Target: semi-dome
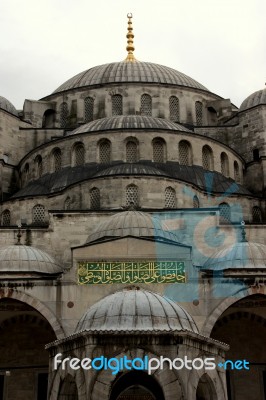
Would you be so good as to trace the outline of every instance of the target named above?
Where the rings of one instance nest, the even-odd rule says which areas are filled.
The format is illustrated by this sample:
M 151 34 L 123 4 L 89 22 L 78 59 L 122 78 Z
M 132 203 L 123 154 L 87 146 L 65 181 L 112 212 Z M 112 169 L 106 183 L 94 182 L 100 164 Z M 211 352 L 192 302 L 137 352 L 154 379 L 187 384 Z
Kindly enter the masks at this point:
M 90 307 L 85 313 L 77 325 L 76 332 L 86 331 L 99 332 L 156 332 L 189 331 L 198 333 L 197 327 L 192 317 L 180 306 L 171 300 L 153 292 L 132 287 L 119 291 L 105 297 Z
M 148 238 L 152 239 L 176 242 L 178 243 L 178 240 L 175 234 L 168 230 L 165 224 L 163 230 L 160 219 L 150 215 L 150 214 L 138 211 L 125 211 L 113 215 L 99 225 L 95 231 L 88 236 L 87 243 L 109 239 L 131 236 L 141 238 Z
M 169 67 L 149 62 L 141 62 L 137 61 L 131 62 L 123 62 L 115 62 L 93 67 L 78 74 L 68 80 L 56 89 L 53 94 L 74 89 L 110 84 L 130 83 L 155 84 L 164 84 L 177 86 L 181 86 L 208 91 L 208 89 L 187 75 Z
M 70 135 L 74 135 L 82 133 L 104 131 L 110 130 L 129 129 L 138 129 L 165 130 L 179 131 L 191 133 L 193 132 L 182 125 L 178 123 L 168 120 L 161 118 L 156 118 L 148 116 L 133 115 L 129 116 L 120 116 L 108 117 L 95 120 L 81 126 L 73 131 L 66 134 Z
M 12 103 L 7 99 L 4 97 L 0 96 L 0 109 L 2 109 L 14 115 L 18 116 L 18 113 L 16 109 Z
M 120 163 L 122 164 L 114 165 L 103 170 L 102 170 L 94 175 L 94 178 L 102 177 L 115 176 L 123 176 L 127 175 L 132 176 L 136 175 L 155 176 L 159 177 L 163 176 L 167 177 L 171 177 L 168 173 L 161 170 L 153 166 L 134 163 Z
M 62 272 L 62 268 L 50 255 L 45 252 L 41 250 L 31 246 L 21 245 L 11 245 L 0 248 L 0 274 L 10 274 L 16 273 L 33 274 L 33 273 L 50 275 L 53 274 L 58 274 Z
M 206 270 L 222 271 L 228 269 L 250 269 L 255 268 L 257 269 L 266 268 L 266 246 L 263 244 L 251 242 L 242 242 L 223 247 L 218 251 L 213 253 L 213 254 L 205 263 L 203 268 Z
M 266 88 L 264 88 L 264 89 L 257 91 L 252 94 L 245 99 L 242 103 L 240 107 L 239 111 L 243 111 L 262 104 L 266 105 Z

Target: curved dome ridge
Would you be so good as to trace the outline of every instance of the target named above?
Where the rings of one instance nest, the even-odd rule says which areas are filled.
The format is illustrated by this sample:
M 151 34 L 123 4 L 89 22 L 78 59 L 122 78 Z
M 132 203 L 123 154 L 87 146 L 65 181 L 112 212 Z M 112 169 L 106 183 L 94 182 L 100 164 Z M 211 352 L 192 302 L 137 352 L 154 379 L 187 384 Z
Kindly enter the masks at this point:
M 18 116 L 18 113 L 15 107 L 9 100 L 2 96 L 0 96 L 0 109 L 2 109 L 16 116 Z
M 105 297 L 94 304 L 87 310 L 77 325 L 75 332 L 87 331 L 110 332 L 132 332 L 136 331 L 149 332 L 153 332 L 190 331 L 198 333 L 197 327 L 193 319 L 188 312 L 176 303 L 171 300 L 156 293 L 142 289 L 136 288 L 126 288 Z
M 162 129 L 167 130 L 180 131 L 189 133 L 193 133 L 192 131 L 180 124 L 172 121 L 161 118 L 157 118 L 149 116 L 131 115 L 126 116 L 117 116 L 101 118 L 82 125 L 73 131 L 67 133 L 67 135 L 74 135 L 82 133 L 102 131 L 106 130 L 129 129 Z
M 205 263 L 203 269 L 213 270 L 220 271 L 228 269 L 235 269 L 242 268 L 246 269 L 259 268 L 266 268 L 266 245 L 260 243 L 248 242 L 239 242 L 228 246 L 224 246 L 213 254 Z
M 130 63 L 122 61 L 120 62 L 115 62 L 93 67 L 78 74 L 68 80 L 57 88 L 53 93 L 53 94 L 73 89 L 90 86 L 114 83 L 128 83 L 132 82 L 168 84 L 178 86 L 183 86 L 208 91 L 208 89 L 195 80 L 181 72 L 169 67 L 154 63 L 148 62 L 142 62 L 138 61 Z
M 243 111 L 262 104 L 266 105 L 266 88 L 265 88 L 263 89 L 262 89 L 253 93 L 244 100 L 241 105 L 239 109 L 239 111 Z
M 178 243 L 178 240 L 175 234 L 166 228 L 165 223 L 163 230 L 160 219 L 152 216 L 150 214 L 138 211 L 123 211 L 111 216 L 105 221 L 99 224 L 96 230 L 88 236 L 87 243 L 105 240 L 105 239 L 118 238 L 129 236 L 170 241 Z
M 63 271 L 62 267 L 54 260 L 54 258 L 47 253 L 41 250 L 31 246 L 21 245 L 11 245 L 0 248 L 0 273 L 34 273 L 51 274 L 55 274 L 59 273 Z

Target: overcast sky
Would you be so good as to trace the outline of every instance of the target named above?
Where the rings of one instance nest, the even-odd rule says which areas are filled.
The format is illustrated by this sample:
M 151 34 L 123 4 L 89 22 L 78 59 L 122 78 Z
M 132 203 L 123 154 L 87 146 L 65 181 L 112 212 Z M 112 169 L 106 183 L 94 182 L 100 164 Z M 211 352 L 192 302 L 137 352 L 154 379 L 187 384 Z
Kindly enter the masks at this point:
M 192 77 L 213 92 L 225 98 L 230 98 L 238 107 L 249 94 L 264 87 L 266 79 L 266 0 L 260 0 L 107 0 L 0 0 L 0 95 L 7 97 L 18 109 L 22 108 L 24 99 L 39 99 L 49 94 L 65 81 L 80 72 L 97 65 L 123 60 L 126 56 L 127 13 L 132 11 L 135 40 L 135 55 L 138 60 L 158 63 L 171 67 Z

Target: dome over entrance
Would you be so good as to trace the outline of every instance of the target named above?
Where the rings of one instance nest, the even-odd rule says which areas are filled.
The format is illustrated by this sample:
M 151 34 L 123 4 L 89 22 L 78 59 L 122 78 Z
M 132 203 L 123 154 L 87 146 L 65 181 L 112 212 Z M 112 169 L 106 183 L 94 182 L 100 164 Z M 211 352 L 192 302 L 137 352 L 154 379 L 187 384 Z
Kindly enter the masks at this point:
M 2 109 L 12 114 L 17 116 L 18 114 L 16 109 L 12 103 L 7 99 L 4 97 L 0 96 L 0 109 Z
M 235 269 L 242 268 L 246 269 L 255 268 L 266 268 L 266 247 L 264 244 L 248 242 L 240 242 L 232 245 L 223 247 L 222 249 L 215 253 L 208 259 L 204 265 L 204 269 L 219 271 L 229 269 Z
M 197 327 L 191 316 L 180 306 L 174 302 L 158 294 L 133 287 L 122 290 L 107 296 L 90 307 L 81 319 L 76 329 L 76 333 L 84 330 L 91 331 L 106 331 L 111 332 L 124 331 L 128 332 L 141 331 L 156 331 L 161 332 L 184 331 L 190 331 L 198 333 Z
M 6 273 L 10 274 L 15 273 L 25 273 L 29 274 L 33 273 L 44 274 L 57 274 L 62 272 L 62 268 L 50 255 L 43 251 L 34 247 L 22 245 L 12 245 L 0 248 L 0 274 Z
M 99 225 L 97 229 L 87 238 L 87 243 L 89 243 L 106 239 L 130 236 L 142 238 L 150 238 L 154 239 L 178 242 L 176 235 L 169 230 L 165 229 L 165 224 L 163 229 L 159 218 L 154 217 L 149 214 L 138 211 L 123 211 L 125 212 L 118 213 L 110 217 L 105 221 Z
M 239 111 L 243 111 L 262 104 L 266 105 L 266 88 L 264 88 L 264 89 L 257 91 L 252 94 L 245 99 L 242 103 L 240 107 Z
M 78 88 L 95 86 L 99 85 L 127 83 L 138 83 L 149 84 L 153 83 L 158 84 L 163 84 L 188 87 L 208 91 L 208 89 L 190 77 L 183 73 L 169 67 L 149 62 L 141 62 L 137 61 L 131 62 L 126 62 L 122 61 L 96 66 L 80 73 L 68 80 L 56 89 L 53 94 Z

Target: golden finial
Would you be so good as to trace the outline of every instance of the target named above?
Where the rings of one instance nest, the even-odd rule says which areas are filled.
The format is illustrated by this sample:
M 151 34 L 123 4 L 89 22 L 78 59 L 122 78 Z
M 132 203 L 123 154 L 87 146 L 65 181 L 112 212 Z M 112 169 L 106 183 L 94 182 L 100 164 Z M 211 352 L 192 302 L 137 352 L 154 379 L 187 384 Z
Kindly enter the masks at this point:
M 132 62 L 136 61 L 136 60 L 133 53 L 135 49 L 133 40 L 134 38 L 132 22 L 132 17 L 133 17 L 132 13 L 128 13 L 127 15 L 128 19 L 128 32 L 126 36 L 127 38 L 127 45 L 126 49 L 128 53 L 127 58 L 124 60 L 128 62 Z

